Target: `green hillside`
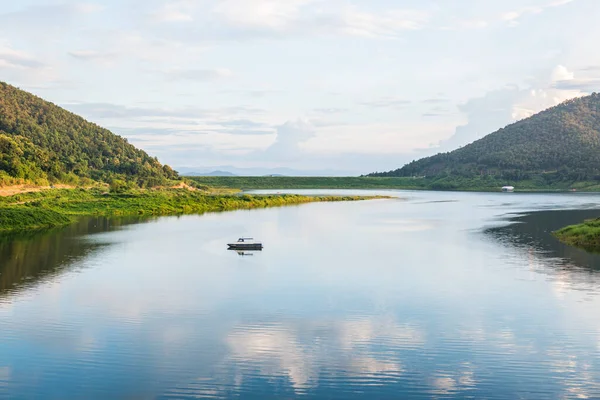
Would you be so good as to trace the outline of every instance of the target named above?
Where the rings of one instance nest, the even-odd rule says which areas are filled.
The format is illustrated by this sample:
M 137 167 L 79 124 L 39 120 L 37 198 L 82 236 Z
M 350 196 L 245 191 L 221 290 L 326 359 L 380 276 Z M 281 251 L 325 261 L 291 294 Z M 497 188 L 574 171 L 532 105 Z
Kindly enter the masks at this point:
M 112 182 L 118 180 L 125 180 L 142 187 L 159 185 L 177 177 L 177 173 L 127 142 L 127 140 L 80 117 L 38 97 L 0 81 L 0 185 L 22 182 L 45 183 L 61 182 L 66 183 L 84 183 L 92 181 Z
M 464 147 L 448 153 L 444 153 L 414 161 L 397 170 L 373 174 L 369 176 L 424 177 L 430 182 L 445 181 L 451 186 L 453 180 L 476 179 L 483 179 L 509 183 L 525 181 L 541 187 L 554 185 L 560 182 L 570 183 L 600 181 L 600 94 L 593 94 L 589 96 L 570 100 L 525 119 L 510 125 Z

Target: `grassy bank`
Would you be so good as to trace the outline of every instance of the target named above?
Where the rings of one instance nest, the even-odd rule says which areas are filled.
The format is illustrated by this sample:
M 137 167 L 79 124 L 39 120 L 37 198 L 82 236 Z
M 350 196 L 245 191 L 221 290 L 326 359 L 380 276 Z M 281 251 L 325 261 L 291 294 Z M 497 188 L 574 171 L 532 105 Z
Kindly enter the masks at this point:
M 0 207 L 0 231 L 4 230 L 19 231 L 33 229 L 43 229 L 67 224 L 72 221 L 68 216 L 53 210 L 45 209 L 38 209 L 27 207 Z
M 505 185 L 514 185 L 517 191 L 568 191 L 574 189 L 580 191 L 600 191 L 600 182 L 549 182 L 541 180 L 517 181 L 501 181 L 488 176 L 479 178 L 445 177 L 441 178 L 372 177 L 256 177 L 239 177 L 187 177 L 198 185 L 202 185 L 220 188 L 239 188 L 244 190 L 261 189 L 395 189 L 418 190 L 448 190 L 497 192 Z
M 596 219 L 588 220 L 580 224 L 568 226 L 553 233 L 559 240 L 566 244 L 581 248 L 588 251 L 595 252 L 600 252 L 600 218 Z
M 0 232 L 20 231 L 61 226 L 69 223 L 79 216 L 178 215 L 244 209 L 271 207 L 322 201 L 344 201 L 370 199 L 375 197 L 345 196 L 321 196 L 317 197 L 293 195 L 252 196 L 248 195 L 211 195 L 200 192 L 183 189 L 161 190 L 140 190 L 123 193 L 107 193 L 100 189 L 63 189 L 28 193 L 0 198 Z

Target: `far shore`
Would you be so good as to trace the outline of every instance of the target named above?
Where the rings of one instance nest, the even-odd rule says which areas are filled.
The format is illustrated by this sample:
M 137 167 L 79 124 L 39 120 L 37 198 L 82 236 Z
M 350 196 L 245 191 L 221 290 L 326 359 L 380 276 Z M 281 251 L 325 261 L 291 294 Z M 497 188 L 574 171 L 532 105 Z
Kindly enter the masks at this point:
M 206 187 L 252 190 L 328 189 L 367 190 L 371 189 L 390 190 L 419 190 L 442 191 L 481 192 L 501 192 L 502 186 L 515 186 L 515 192 L 538 192 L 557 193 L 580 192 L 600 192 L 600 182 L 562 182 L 549 185 L 540 185 L 530 181 L 516 182 L 493 181 L 488 179 L 463 179 L 458 177 L 446 179 L 410 178 L 404 177 L 310 177 L 266 176 L 245 177 L 241 176 L 189 176 L 185 178 Z
M 319 177 L 253 176 L 248 177 L 238 176 L 189 176 L 175 185 L 157 189 L 184 189 L 219 195 L 256 190 L 303 190 L 307 189 L 330 190 L 398 190 L 432 191 L 441 192 L 470 192 L 497 193 L 502 192 L 502 187 L 507 185 L 515 187 L 514 193 L 600 193 L 600 184 L 593 182 L 577 182 L 565 183 L 549 186 L 536 186 L 529 182 L 513 183 L 509 182 L 505 185 L 501 181 L 494 184 L 477 180 L 457 180 L 452 184 L 441 185 L 438 181 L 423 179 L 396 177 Z M 80 187 L 68 184 L 41 185 L 27 184 L 0 186 L 0 197 L 7 197 L 20 194 L 60 189 L 75 189 Z M 109 184 L 98 183 L 93 186 L 86 186 L 87 189 L 96 188 L 103 188 L 108 191 Z

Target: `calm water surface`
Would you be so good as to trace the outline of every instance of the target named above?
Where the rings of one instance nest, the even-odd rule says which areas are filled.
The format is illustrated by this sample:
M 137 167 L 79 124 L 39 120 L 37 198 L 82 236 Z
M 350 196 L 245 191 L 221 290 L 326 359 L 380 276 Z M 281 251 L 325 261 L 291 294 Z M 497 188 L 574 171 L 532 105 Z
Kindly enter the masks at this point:
M 293 207 L 156 219 L 148 221 L 88 219 L 66 229 L 41 235 L 0 239 L 0 399 L 77 399 L 294 398 L 385 399 L 408 398 L 562 399 L 600 398 L 600 257 L 559 244 L 549 232 L 564 225 L 600 215 L 600 196 L 583 194 L 477 194 L 390 191 L 394 199 L 362 202 L 311 204 Z M 264 251 L 244 254 L 226 250 L 226 243 L 243 235 L 263 240 Z M 330 193 L 367 193 L 354 191 L 326 191 Z

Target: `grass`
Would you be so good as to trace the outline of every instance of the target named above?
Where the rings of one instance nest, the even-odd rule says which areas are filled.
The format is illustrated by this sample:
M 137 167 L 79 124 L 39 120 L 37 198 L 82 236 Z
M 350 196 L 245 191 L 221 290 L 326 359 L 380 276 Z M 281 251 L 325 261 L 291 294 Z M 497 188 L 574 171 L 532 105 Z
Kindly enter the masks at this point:
M 328 201 L 345 201 L 371 199 L 377 197 L 351 196 L 321 196 L 275 195 L 258 196 L 229 194 L 217 195 L 183 189 L 145 190 L 137 190 L 119 194 L 105 192 L 101 189 L 61 189 L 35 192 L 0 198 L 0 232 L 12 232 L 61 226 L 69 223 L 79 216 L 127 216 L 136 215 L 147 216 L 193 214 L 243 209 L 249 209 Z
M 68 216 L 50 209 L 36 209 L 28 207 L 7 207 L 5 208 L 0 208 L 0 231 L 12 231 L 42 229 L 68 224 L 71 220 Z
M 504 181 L 488 176 L 474 178 L 452 177 L 430 178 L 382 177 L 275 177 L 268 176 L 261 177 L 186 177 L 196 184 L 218 188 L 238 188 L 243 190 L 262 189 L 395 189 L 418 190 L 451 190 L 488 192 L 493 191 L 499 191 L 503 185 L 514 185 L 517 191 L 566 191 L 574 189 L 580 191 L 600 191 L 600 182 L 549 182 L 538 180 L 518 181 Z
M 573 246 L 592 252 L 600 252 L 600 218 L 597 219 L 587 220 L 580 224 L 568 226 L 553 233 L 561 242 Z

